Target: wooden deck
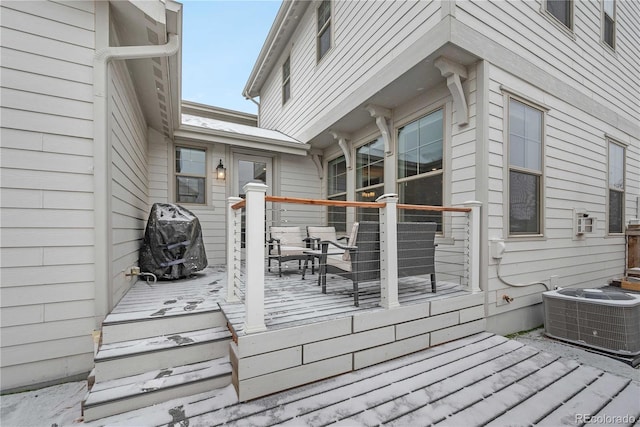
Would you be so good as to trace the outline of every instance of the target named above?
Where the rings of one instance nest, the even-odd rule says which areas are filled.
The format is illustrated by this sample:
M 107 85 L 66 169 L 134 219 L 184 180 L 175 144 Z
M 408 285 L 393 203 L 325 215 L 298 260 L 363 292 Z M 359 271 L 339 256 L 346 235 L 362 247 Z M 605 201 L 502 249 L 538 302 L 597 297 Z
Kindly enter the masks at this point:
M 282 278 L 273 273 L 265 273 L 265 324 L 269 330 L 298 326 L 330 319 L 335 319 L 380 309 L 380 286 L 379 281 L 361 283 L 359 287 L 360 307 L 354 306 L 352 281 L 333 274 L 327 275 L 327 291 L 324 295 L 317 283 L 317 273 L 312 275 L 307 272 L 307 277 L 303 280 L 299 271 L 284 271 Z M 431 292 L 429 275 L 399 279 L 399 300 L 401 305 L 408 305 L 470 294 L 460 286 L 452 283 L 438 282 L 436 294 Z M 243 334 L 245 304 L 220 302 L 220 306 L 234 332 L 239 335 Z
M 379 282 L 364 283 L 360 285 L 360 308 L 353 305 L 352 282 L 331 273 L 327 279 L 327 293 L 323 295 L 317 283 L 317 271 L 314 276 L 308 271 L 304 281 L 297 269 L 283 271 L 283 278 L 274 273 L 265 273 L 265 323 L 270 330 L 312 323 L 379 309 L 380 293 Z M 137 282 L 106 318 L 107 323 L 124 322 L 145 319 L 157 319 L 222 310 L 236 333 L 243 334 L 244 308 L 243 303 L 226 303 L 226 268 L 213 266 L 208 268 L 187 279 L 149 283 L 143 280 Z M 438 281 L 437 293 L 430 293 L 430 277 L 399 278 L 399 299 L 402 306 L 433 300 L 438 300 L 470 294 L 459 285 Z
M 508 339 L 488 333 L 480 333 L 360 370 L 244 403 L 238 403 L 235 391 L 231 386 L 85 424 L 118 426 L 143 425 L 186 425 L 193 426 L 244 425 L 248 426 L 261 425 L 319 426 L 335 423 L 339 425 L 440 425 L 463 426 L 486 425 L 584 425 L 589 417 L 600 425 L 605 424 L 637 425 L 640 415 L 640 383 L 568 359 L 564 359 Z

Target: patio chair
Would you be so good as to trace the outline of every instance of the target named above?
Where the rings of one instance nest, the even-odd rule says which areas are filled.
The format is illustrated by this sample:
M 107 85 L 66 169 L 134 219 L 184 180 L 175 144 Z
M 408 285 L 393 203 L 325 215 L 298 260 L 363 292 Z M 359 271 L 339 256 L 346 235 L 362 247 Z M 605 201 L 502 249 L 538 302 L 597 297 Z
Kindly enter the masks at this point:
M 271 272 L 271 260 L 278 261 L 278 267 L 279 277 L 282 277 L 282 263 L 291 260 L 298 260 L 298 268 L 301 269 L 301 265 L 302 260 L 306 260 L 307 256 L 304 252 L 308 250 L 310 246 L 308 238 L 304 236 L 299 226 L 271 226 L 269 232 L 271 238 L 267 241 L 268 247 L 268 271 Z
M 327 241 L 336 242 L 343 240 L 347 243 L 348 236 L 345 235 L 338 237 L 334 226 L 307 226 L 307 236 L 312 250 L 319 251 L 320 249 L 320 241 Z M 308 256 L 303 268 L 302 279 L 304 279 L 306 274 L 306 270 L 308 266 L 308 262 L 311 261 L 312 265 L 312 273 L 314 273 L 315 263 L 315 259 L 317 255 Z
M 332 273 L 350 279 L 353 283 L 354 305 L 359 307 L 358 286 L 360 282 L 380 279 L 380 264 L 379 223 L 363 221 L 353 225 L 347 246 L 335 242 L 321 241 L 322 254 L 320 260 L 320 267 L 321 271 L 320 278 L 323 293 L 326 293 L 326 273 Z M 345 251 L 341 254 L 331 254 L 329 244 Z
M 435 236 L 437 225 L 435 222 L 402 222 L 398 223 L 397 234 L 398 256 L 397 254 L 398 270 L 398 278 L 430 274 L 431 284 L 432 293 L 436 293 L 435 252 Z
M 346 246 L 333 242 L 325 241 L 321 242 L 322 255 L 320 261 L 320 280 L 322 287 L 322 292 L 326 294 L 326 273 L 332 273 L 349 279 L 353 281 L 354 305 L 359 307 L 358 286 L 360 282 L 380 280 L 380 256 L 379 223 L 362 221 L 354 224 L 349 241 Z M 398 224 L 397 245 L 398 277 L 406 277 L 430 274 L 432 292 L 436 293 L 435 256 L 435 235 L 437 224 L 432 222 L 407 222 Z M 338 255 L 331 252 L 330 245 L 344 250 L 343 254 Z

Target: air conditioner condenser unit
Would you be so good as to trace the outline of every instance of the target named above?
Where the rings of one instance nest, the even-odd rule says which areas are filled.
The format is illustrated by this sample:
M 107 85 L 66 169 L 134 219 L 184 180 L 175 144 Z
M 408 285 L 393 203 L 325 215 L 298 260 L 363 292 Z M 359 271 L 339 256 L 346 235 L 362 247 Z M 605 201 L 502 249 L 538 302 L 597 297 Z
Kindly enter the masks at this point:
M 640 363 L 640 296 L 630 294 L 614 290 L 588 289 L 567 288 L 553 291 L 544 292 L 543 297 L 545 316 L 545 334 L 550 337 L 590 348 L 622 358 L 633 365 Z

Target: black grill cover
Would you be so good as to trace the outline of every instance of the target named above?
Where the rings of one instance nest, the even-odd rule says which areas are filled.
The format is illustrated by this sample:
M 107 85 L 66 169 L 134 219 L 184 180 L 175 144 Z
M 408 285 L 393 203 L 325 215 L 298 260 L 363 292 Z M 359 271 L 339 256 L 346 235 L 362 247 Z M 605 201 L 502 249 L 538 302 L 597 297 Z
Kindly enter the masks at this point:
M 140 251 L 140 267 L 141 271 L 155 274 L 159 279 L 165 279 L 169 280 L 187 277 L 193 273 L 203 269 L 207 266 L 207 259 L 203 242 L 201 229 L 198 218 L 191 212 L 179 205 L 166 203 L 155 203 L 152 207 L 146 227 L 143 245 Z

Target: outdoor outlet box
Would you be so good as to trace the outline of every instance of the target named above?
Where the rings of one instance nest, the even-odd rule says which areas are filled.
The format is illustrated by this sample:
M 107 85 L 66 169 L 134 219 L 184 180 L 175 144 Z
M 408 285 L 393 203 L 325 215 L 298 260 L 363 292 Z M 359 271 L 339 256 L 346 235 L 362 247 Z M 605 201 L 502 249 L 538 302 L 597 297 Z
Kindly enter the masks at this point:
M 490 242 L 490 256 L 495 259 L 501 259 L 505 250 L 505 244 L 503 239 L 491 239 Z

